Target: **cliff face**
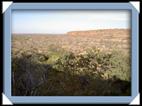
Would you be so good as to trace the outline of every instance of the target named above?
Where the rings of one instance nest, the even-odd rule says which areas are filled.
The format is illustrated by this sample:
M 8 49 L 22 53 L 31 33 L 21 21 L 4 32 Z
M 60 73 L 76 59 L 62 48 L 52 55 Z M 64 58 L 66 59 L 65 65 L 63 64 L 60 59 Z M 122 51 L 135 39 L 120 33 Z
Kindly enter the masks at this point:
M 120 37 L 125 38 L 129 38 L 130 36 L 130 29 L 104 29 L 102 30 L 95 30 L 81 31 L 73 31 L 66 33 L 70 36 L 87 36 L 98 37 L 102 38 L 103 36 L 103 38 L 107 37 L 111 38 L 109 37 L 113 38 L 111 37 L 118 38 L 122 38 Z

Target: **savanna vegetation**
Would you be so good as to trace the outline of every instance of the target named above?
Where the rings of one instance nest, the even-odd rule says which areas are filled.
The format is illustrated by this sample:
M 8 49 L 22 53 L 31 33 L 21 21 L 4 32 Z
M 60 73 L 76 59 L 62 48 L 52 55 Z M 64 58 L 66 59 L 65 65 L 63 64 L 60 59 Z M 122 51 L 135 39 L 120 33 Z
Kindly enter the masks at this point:
M 130 55 L 124 53 L 123 51 L 114 49 L 110 51 L 102 51 L 98 48 L 94 47 L 83 52 L 84 53 L 76 54 L 70 51 L 66 51 L 60 48 L 57 48 L 53 46 L 48 50 L 48 53 L 41 53 L 30 51 L 24 51 L 16 55 L 12 55 L 12 95 L 20 96 L 18 95 L 27 96 L 124 96 L 131 95 L 131 71 L 130 66 L 131 64 Z

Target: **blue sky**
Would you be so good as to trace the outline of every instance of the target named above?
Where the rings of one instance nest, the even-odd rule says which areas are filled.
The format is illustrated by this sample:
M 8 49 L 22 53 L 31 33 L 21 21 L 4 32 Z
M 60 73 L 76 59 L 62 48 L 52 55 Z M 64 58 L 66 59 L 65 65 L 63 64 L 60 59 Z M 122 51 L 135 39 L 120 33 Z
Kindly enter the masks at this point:
M 65 33 L 69 31 L 84 30 L 106 29 L 115 28 L 130 28 L 130 12 L 125 10 L 117 11 L 101 11 L 103 10 L 97 11 L 76 11 L 78 10 L 70 11 L 66 10 L 66 11 L 52 10 L 48 11 L 22 11 L 18 10 L 20 11 L 13 11 L 12 14 L 12 33 L 50 33 L 52 34 Z

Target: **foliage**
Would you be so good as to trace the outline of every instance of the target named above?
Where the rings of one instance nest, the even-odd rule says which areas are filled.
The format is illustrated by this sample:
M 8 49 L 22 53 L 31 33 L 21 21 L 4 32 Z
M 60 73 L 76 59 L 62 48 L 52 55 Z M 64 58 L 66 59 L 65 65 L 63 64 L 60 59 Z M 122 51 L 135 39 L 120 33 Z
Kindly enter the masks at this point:
M 13 95 L 69 95 L 94 95 L 98 96 L 109 95 L 130 95 L 130 79 L 131 81 L 130 74 L 130 58 L 128 54 L 126 55 L 121 51 L 115 50 L 107 52 L 105 51 L 101 51 L 97 48 L 93 48 L 83 52 L 83 53 L 78 54 L 74 54 L 74 53 L 61 50 L 55 51 L 53 47 L 48 54 L 41 54 L 35 53 L 27 54 L 26 52 L 21 55 L 21 57 L 13 57 L 12 62 L 13 79 L 12 82 L 13 88 L 13 92 L 12 90 Z

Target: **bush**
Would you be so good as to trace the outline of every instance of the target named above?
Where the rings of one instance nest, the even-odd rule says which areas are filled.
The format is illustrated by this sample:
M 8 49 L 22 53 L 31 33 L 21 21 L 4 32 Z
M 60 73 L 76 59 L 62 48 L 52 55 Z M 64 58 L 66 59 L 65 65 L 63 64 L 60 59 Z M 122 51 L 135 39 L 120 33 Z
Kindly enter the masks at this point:
M 94 95 L 98 96 L 109 95 L 113 96 L 114 95 L 130 95 L 130 62 L 130 58 L 128 54 L 126 55 L 121 51 L 116 51 L 114 50 L 110 52 L 102 51 L 96 48 L 93 48 L 77 55 L 71 52 L 64 52 L 60 53 L 54 52 L 53 51 L 48 54 L 39 54 L 33 53 L 27 54 L 26 52 L 22 54 L 20 58 L 18 57 L 13 58 L 12 60 L 13 82 L 12 80 L 13 90 L 13 95 L 67 95 L 85 95 L 89 95 L 93 96 Z
M 114 50 L 110 52 L 99 51 L 99 49 L 93 49 L 91 50 L 86 52 L 85 54 L 75 55 L 72 53 L 70 53 L 66 54 L 57 61 L 54 68 L 58 69 L 59 71 L 66 72 L 70 73 L 75 76 L 75 75 L 84 76 L 89 76 L 91 79 L 92 77 L 93 83 L 88 84 L 90 88 L 89 89 L 86 85 L 87 91 L 85 92 L 90 92 L 96 90 L 97 93 L 94 95 L 123 95 L 123 93 L 123 92 L 127 91 L 127 93 L 124 93 L 124 94 L 129 95 L 130 93 L 130 57 L 127 55 L 123 55 L 125 54 L 121 51 L 116 51 Z M 124 85 L 125 90 L 122 91 L 121 88 L 123 88 Z M 91 91 L 89 91 L 91 87 L 92 88 Z M 119 83 L 114 83 L 115 81 Z M 89 95 L 89 93 L 85 94 L 88 95 Z M 122 87 L 121 85 L 122 82 Z M 93 87 L 95 86 L 95 88 Z M 117 88 L 118 86 L 119 88 Z M 95 85 L 94 84 L 95 82 Z M 119 90 L 120 89 L 120 92 Z

